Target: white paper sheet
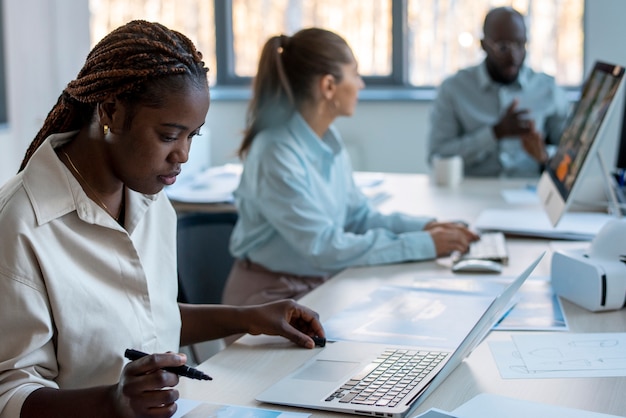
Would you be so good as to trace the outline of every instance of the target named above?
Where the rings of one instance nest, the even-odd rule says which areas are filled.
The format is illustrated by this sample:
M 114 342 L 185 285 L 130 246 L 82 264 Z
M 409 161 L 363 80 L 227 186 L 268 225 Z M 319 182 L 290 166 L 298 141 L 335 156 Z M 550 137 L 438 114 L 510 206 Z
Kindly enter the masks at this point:
M 500 330 L 568 331 L 569 327 L 559 298 L 554 293 L 547 277 L 542 279 L 528 280 L 525 282 L 518 292 L 519 299 L 515 305 L 493 329 Z
M 453 415 L 450 413 L 436 408 L 432 408 L 423 413 L 414 417 L 415 418 L 458 418 L 457 415 Z
M 186 399 L 178 399 L 177 404 L 178 408 L 176 413 L 171 418 L 229 418 L 233 417 L 242 418 L 304 418 L 311 416 L 307 413 L 301 413 L 285 412 L 273 410 L 239 406 L 208 403 Z
M 514 343 L 510 341 L 490 341 L 488 344 L 491 352 L 502 379 L 529 379 L 552 378 L 598 377 L 598 370 L 545 370 L 541 371 L 531 370 L 527 368 Z M 602 376 L 625 376 L 625 371 L 619 370 L 602 370 Z
M 604 376 L 603 372 L 620 370 L 626 376 L 626 333 L 545 333 L 541 334 L 534 334 L 514 335 L 513 340 L 528 370 L 543 371 L 570 370 L 595 371 L 598 376 Z
M 507 203 L 518 205 L 537 205 L 541 203 L 537 195 L 535 187 L 528 187 L 520 189 L 510 189 L 502 190 L 501 193 L 502 196 Z
M 617 416 L 545 404 L 511 398 L 490 394 L 480 394 L 451 412 L 459 418 L 527 418 L 531 417 L 542 418 L 546 417 L 555 418 L 619 418 Z
M 199 173 L 192 178 L 185 182 L 178 182 L 164 190 L 170 199 L 177 201 L 191 203 L 231 203 L 234 199 L 233 193 L 239 183 L 242 170 L 242 166 L 237 164 L 225 164 L 227 165 L 212 167 Z
M 527 378 L 556 378 L 626 376 L 626 333 L 536 333 L 532 334 L 513 335 L 511 341 L 489 341 L 489 346 L 501 376 L 504 379 Z

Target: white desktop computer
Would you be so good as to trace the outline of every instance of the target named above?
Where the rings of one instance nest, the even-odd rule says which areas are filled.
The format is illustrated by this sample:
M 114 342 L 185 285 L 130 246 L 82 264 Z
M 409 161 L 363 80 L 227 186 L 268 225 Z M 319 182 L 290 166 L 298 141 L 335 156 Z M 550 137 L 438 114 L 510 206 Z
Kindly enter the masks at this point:
M 575 200 L 585 201 L 585 197 L 580 195 L 584 181 L 591 176 L 594 168 L 597 174 L 601 172 L 598 159 L 599 144 L 606 126 L 607 115 L 614 111 L 618 91 L 623 88 L 624 67 L 597 61 L 583 86 L 580 98 L 564 130 L 556 152 L 547 165 L 540 178 L 537 188 L 537 194 L 552 224 L 556 226 L 564 214 Z
M 597 62 L 582 88 L 581 96 L 564 130 L 556 153 L 543 172 L 537 187 L 537 194 L 552 224 L 556 226 L 575 201 L 584 201 L 583 184 L 595 171 L 598 175 L 609 201 L 615 201 L 612 187 L 614 182 L 598 150 L 599 144 L 606 126 L 607 117 L 615 108 L 615 97 L 619 97 L 623 87 L 624 67 L 601 62 Z M 552 286 L 556 294 L 591 311 L 619 309 L 626 306 L 626 220 L 620 218 L 621 212 L 619 208 L 613 214 L 617 217 L 603 226 L 588 248 L 575 251 L 556 251 L 552 259 L 551 274 Z

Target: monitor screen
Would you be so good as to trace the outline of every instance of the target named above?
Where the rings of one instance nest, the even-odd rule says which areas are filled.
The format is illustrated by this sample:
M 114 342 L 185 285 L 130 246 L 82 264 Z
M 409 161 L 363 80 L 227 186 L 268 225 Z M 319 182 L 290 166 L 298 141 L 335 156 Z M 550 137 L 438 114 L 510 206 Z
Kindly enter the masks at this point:
M 621 85 L 624 73 L 623 67 L 597 61 L 582 88 L 580 98 L 573 111 L 563 131 L 556 153 L 550 160 L 540 178 L 537 189 L 539 197 L 551 221 L 555 226 L 572 202 L 580 183 L 580 179 L 584 177 L 594 158 L 606 117 L 614 106 L 616 94 Z

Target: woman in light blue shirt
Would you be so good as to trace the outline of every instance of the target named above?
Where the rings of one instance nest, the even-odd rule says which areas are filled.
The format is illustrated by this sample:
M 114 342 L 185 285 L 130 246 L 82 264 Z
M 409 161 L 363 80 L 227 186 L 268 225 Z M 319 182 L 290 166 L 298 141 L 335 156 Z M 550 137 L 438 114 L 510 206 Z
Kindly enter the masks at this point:
M 312 28 L 302 30 L 292 36 L 275 36 L 268 40 L 262 52 L 247 117 L 247 128 L 238 153 L 245 163 L 242 178 L 235 195 L 239 218 L 231 239 L 231 251 L 237 260 L 229 277 L 224 294 L 224 303 L 244 305 L 289 297 L 298 298 L 320 284 L 333 274 L 347 267 L 430 259 L 457 251 L 466 251 L 470 242 L 478 237 L 463 226 L 452 223 L 438 223 L 431 217 L 413 217 L 397 213 L 384 216 L 375 210 L 354 183 L 350 161 L 339 132 L 331 125 L 337 116 L 351 116 L 357 103 L 358 93 L 364 86 L 351 50 L 341 37 L 324 29 Z

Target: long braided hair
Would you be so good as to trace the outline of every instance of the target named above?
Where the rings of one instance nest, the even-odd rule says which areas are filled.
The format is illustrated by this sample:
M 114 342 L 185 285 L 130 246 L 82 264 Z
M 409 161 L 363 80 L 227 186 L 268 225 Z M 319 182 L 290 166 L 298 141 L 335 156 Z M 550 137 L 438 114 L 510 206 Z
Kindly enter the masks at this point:
M 19 171 L 22 171 L 33 154 L 49 135 L 80 129 L 92 121 L 97 104 L 109 97 L 114 96 L 128 104 L 131 112 L 124 124 L 129 124 L 134 106 L 140 104 L 156 107 L 161 103 L 164 89 L 180 88 L 181 84 L 190 81 L 199 86 L 208 86 L 207 74 L 208 70 L 202 60 L 202 55 L 187 37 L 158 23 L 152 23 L 141 20 L 134 20 L 114 30 L 101 40 L 90 52 L 83 67 L 76 78 L 68 84 L 49 113 L 42 127 L 27 150 Z

